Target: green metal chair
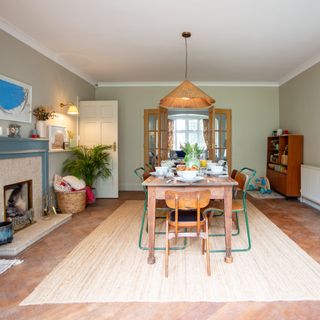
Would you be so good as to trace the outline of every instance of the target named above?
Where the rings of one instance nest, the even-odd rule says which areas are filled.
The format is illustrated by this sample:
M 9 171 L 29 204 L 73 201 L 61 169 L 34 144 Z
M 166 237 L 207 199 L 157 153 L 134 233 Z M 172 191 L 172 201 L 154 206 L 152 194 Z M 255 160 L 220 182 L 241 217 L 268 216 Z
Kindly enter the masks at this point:
M 149 248 L 142 245 L 142 240 L 144 227 L 147 214 L 147 208 L 148 196 L 147 187 L 143 186 L 143 190 L 145 194 L 144 205 L 141 221 L 141 225 L 140 228 L 138 245 L 141 250 L 149 250 Z M 144 168 L 140 167 L 134 170 L 134 174 L 140 179 L 141 183 L 144 181 L 144 175 L 146 172 Z M 186 248 L 186 237 L 184 240 L 184 245 L 180 247 L 172 247 L 171 250 L 182 250 Z M 156 212 L 168 212 L 169 208 L 160 208 L 156 207 Z M 155 231 L 155 235 L 164 235 L 167 233 L 165 232 L 159 231 Z M 155 247 L 154 250 L 161 251 L 165 251 L 165 247 Z M 164 216 L 156 216 L 156 219 L 161 219 L 165 220 L 167 218 Z M 148 234 L 148 223 L 146 223 L 146 231 Z
M 256 171 L 250 168 L 245 167 L 238 171 L 234 170 L 233 173 L 234 177 L 233 178 L 238 181 L 238 185 L 235 189 L 233 193 L 234 198 L 232 208 L 232 213 L 235 214 L 236 222 L 237 232 L 232 234 L 232 236 L 236 236 L 240 234 L 240 227 L 238 213 L 243 212 L 244 214 L 246 226 L 247 242 L 248 243 L 247 247 L 243 248 L 232 249 L 232 252 L 240 252 L 249 251 L 251 248 L 251 241 L 249 225 L 247 210 L 246 198 L 246 194 L 251 181 L 255 175 Z M 216 208 L 209 208 L 204 211 L 205 214 L 218 213 L 212 217 L 221 216 L 224 214 L 223 204 L 220 200 Z M 225 233 L 216 234 L 209 234 L 209 237 L 214 237 L 225 236 Z M 236 199 L 238 189 L 242 191 L 242 199 Z M 216 250 L 210 250 L 210 252 L 226 252 L 226 249 L 218 249 Z

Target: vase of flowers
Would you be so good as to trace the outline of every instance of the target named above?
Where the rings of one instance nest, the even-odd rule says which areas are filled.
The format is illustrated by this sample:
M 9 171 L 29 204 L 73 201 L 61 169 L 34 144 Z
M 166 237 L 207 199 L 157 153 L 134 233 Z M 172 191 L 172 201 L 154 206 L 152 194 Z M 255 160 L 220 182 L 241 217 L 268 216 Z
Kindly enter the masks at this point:
M 41 106 L 39 106 L 33 110 L 33 114 L 37 121 L 36 122 L 36 129 L 40 138 L 45 138 L 47 134 L 46 133 L 46 121 L 55 117 L 56 117 L 55 111 L 49 111 L 47 107 Z
M 182 150 L 186 153 L 185 154 L 184 160 L 187 168 L 199 169 L 200 167 L 200 156 L 203 151 L 204 150 L 200 148 L 197 143 L 193 144 L 191 144 L 188 142 L 183 145 L 185 146 L 181 145 Z

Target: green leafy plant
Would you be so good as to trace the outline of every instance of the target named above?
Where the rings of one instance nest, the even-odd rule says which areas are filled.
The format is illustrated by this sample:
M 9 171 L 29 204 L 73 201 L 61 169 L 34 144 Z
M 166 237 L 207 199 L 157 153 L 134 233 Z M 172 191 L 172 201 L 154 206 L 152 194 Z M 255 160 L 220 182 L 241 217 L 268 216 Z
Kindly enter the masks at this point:
M 191 156 L 195 157 L 199 159 L 201 154 L 203 153 L 204 149 L 199 147 L 199 146 L 197 143 L 193 144 L 191 144 L 188 142 L 183 145 L 182 144 L 180 145 L 181 149 L 185 152 L 186 156 L 185 157 L 185 161 Z M 187 156 L 187 159 L 186 158 Z
M 92 187 L 98 177 L 101 177 L 105 179 L 111 176 L 110 163 L 110 154 L 106 151 L 111 149 L 113 147 L 110 145 L 98 145 L 91 148 L 85 146 L 81 146 L 75 147 L 71 149 L 72 153 L 72 157 L 64 161 L 63 166 L 63 172 L 70 174 L 84 180 L 87 186 Z
M 40 107 L 35 108 L 32 113 L 38 121 L 40 120 L 45 121 L 51 119 L 52 119 L 57 116 L 55 113 L 55 111 L 49 111 L 47 107 L 42 106 L 38 106 Z

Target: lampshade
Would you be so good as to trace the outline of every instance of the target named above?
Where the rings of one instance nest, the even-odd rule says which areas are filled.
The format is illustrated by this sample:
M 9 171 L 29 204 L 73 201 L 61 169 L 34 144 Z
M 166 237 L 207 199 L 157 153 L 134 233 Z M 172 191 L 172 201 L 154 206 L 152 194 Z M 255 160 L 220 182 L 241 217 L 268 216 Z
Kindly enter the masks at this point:
M 77 106 L 76 106 L 72 104 L 72 105 L 69 106 L 67 113 L 70 115 L 78 115 L 79 113 Z
M 188 80 L 184 80 L 183 82 L 166 96 L 160 100 L 160 106 L 164 107 L 181 108 L 205 108 L 210 106 L 215 103 L 215 100 L 209 96 L 199 88 L 192 83 Z
M 168 108 L 193 108 L 191 109 L 200 108 L 206 108 L 211 106 L 216 101 L 211 97 L 209 96 L 199 88 L 187 79 L 188 73 L 188 56 L 187 39 L 191 37 L 191 32 L 183 32 L 182 35 L 185 41 L 185 50 L 186 54 L 185 61 L 185 80 L 177 87 L 166 96 L 160 100 L 160 106 Z

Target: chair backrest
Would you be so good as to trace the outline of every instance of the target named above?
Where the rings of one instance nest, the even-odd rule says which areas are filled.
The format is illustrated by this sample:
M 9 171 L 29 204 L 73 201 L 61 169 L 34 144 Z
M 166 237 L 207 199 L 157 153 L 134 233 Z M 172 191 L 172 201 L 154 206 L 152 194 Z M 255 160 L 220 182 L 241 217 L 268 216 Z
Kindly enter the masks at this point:
M 248 188 L 252 180 L 255 176 L 256 174 L 256 170 L 255 170 L 251 168 L 246 167 L 242 167 L 244 168 L 241 168 L 240 172 L 245 173 L 248 177 L 247 188 Z
M 237 173 L 234 179 L 238 182 L 238 186 L 237 184 L 236 188 L 241 190 L 245 193 L 247 189 L 248 181 L 249 179 L 247 175 L 241 172 L 237 172 Z
M 197 232 L 199 235 L 200 229 L 200 210 L 208 205 L 210 201 L 211 192 L 207 189 L 196 191 L 173 191 L 169 190 L 165 192 L 165 199 L 166 205 L 170 208 L 175 208 L 175 227 L 176 235 L 178 232 L 179 210 L 197 210 L 197 220 L 196 222 Z
M 235 179 L 236 175 L 238 171 L 239 170 L 233 169 L 231 173 L 231 178 L 234 179 Z
M 142 183 L 144 180 L 143 176 L 145 173 L 145 169 L 142 167 L 138 167 L 140 168 L 136 168 L 134 171 L 134 173 L 140 180 Z
M 141 183 L 149 176 L 146 177 L 147 174 L 148 176 L 148 174 L 143 167 L 139 167 L 134 170 L 134 174 L 139 178 Z M 144 186 L 143 185 L 143 190 L 145 194 L 145 195 L 147 198 L 147 188 Z M 145 202 L 146 200 L 146 199 L 145 197 Z
M 205 207 L 209 204 L 210 200 L 210 194 L 211 196 L 210 190 L 204 189 L 206 190 L 192 191 L 173 191 L 169 190 L 165 192 L 165 199 L 166 203 L 169 208 L 176 208 L 178 205 L 178 209 L 185 210 L 190 210 L 200 208 L 200 209 Z

